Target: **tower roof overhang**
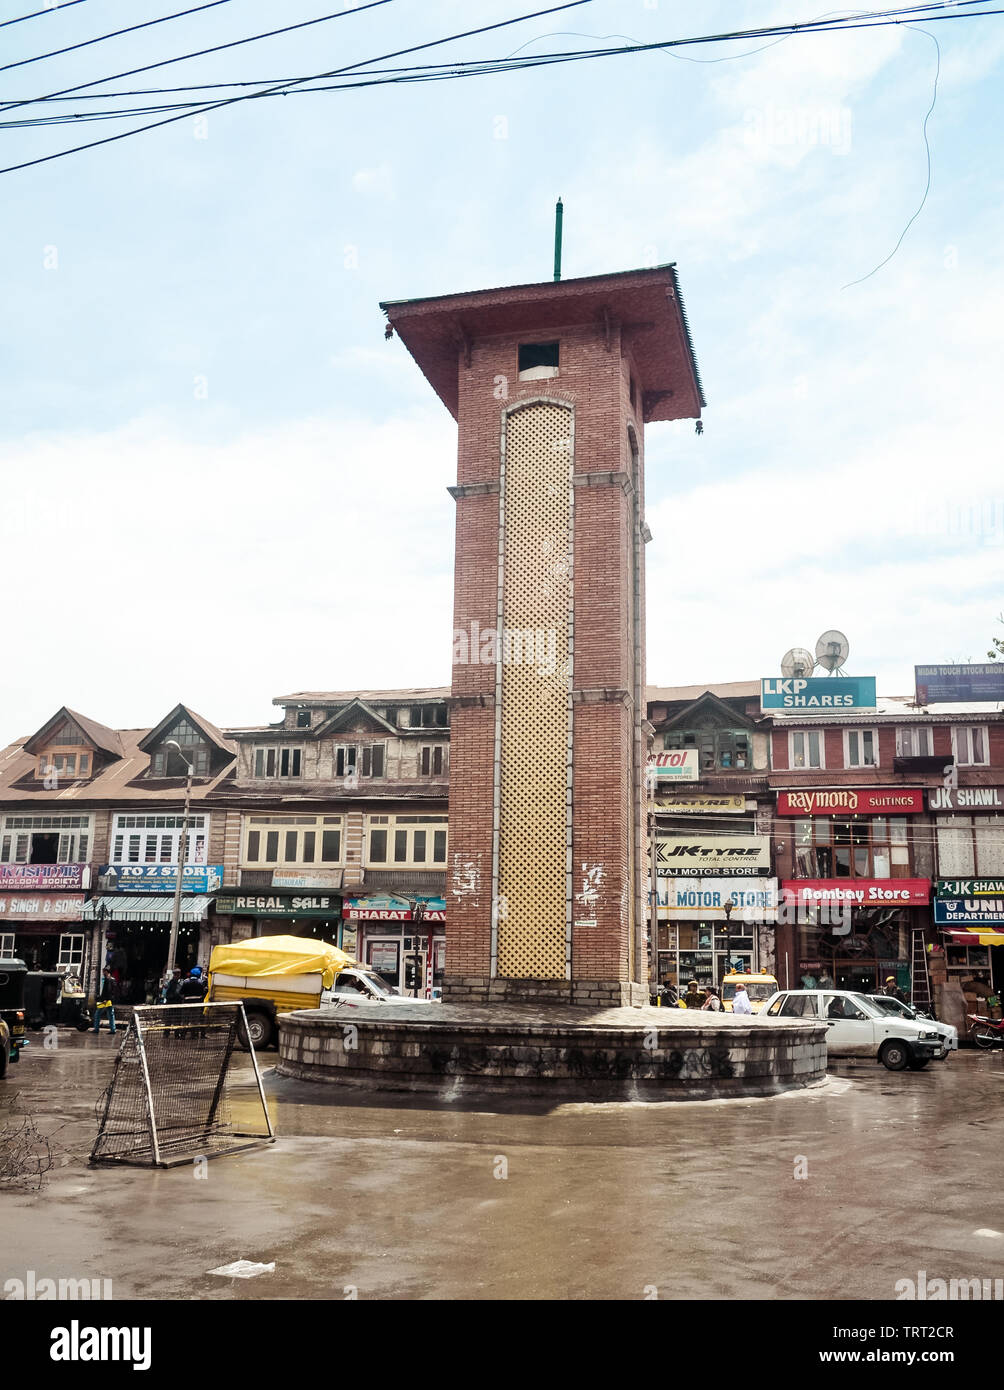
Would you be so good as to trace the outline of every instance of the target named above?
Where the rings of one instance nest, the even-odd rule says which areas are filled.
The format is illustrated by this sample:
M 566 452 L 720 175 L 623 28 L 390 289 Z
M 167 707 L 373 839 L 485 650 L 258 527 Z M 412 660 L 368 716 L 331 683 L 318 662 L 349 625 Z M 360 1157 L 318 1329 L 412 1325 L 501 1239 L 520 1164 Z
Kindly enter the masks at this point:
M 660 266 L 569 280 L 551 281 L 421 299 L 381 302 L 388 319 L 454 419 L 458 416 L 459 381 L 458 363 L 476 339 L 524 334 L 540 340 L 541 336 L 591 324 L 609 335 L 617 328 L 638 372 L 645 422 L 698 418 L 705 402 L 674 264 Z

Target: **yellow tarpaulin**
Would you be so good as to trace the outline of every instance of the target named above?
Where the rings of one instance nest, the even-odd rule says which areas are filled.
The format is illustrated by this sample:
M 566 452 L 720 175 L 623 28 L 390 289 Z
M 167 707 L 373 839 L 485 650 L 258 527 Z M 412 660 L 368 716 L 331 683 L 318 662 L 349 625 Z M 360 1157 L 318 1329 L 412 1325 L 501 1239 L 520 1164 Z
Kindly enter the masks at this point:
M 337 973 L 343 968 L 360 964 L 357 960 L 335 947 L 318 940 L 291 936 L 272 936 L 255 938 L 214 947 L 210 961 L 210 973 L 251 977 L 271 976 L 278 977 L 322 972 L 324 989 L 331 988 Z

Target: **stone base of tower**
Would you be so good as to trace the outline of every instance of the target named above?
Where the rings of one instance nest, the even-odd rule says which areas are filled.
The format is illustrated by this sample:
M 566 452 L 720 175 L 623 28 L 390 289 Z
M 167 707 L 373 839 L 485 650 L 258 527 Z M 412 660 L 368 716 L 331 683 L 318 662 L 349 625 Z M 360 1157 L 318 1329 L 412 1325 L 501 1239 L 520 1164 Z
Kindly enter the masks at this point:
M 549 980 L 469 976 L 455 977 L 446 975 L 443 982 L 443 1001 L 452 1004 L 487 1004 L 568 1005 L 590 1008 L 642 1007 L 649 1005 L 649 991 L 647 985 L 625 980 Z

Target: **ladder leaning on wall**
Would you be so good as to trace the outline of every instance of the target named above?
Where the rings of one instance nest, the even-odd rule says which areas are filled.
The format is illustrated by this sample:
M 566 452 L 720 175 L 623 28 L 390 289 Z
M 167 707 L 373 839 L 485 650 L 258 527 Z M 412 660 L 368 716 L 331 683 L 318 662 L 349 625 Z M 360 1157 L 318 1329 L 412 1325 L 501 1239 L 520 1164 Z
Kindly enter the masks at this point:
M 912 929 L 911 934 L 912 941 L 911 954 L 911 1005 L 919 1011 L 931 1012 L 933 1002 L 928 967 L 926 945 L 923 929 Z

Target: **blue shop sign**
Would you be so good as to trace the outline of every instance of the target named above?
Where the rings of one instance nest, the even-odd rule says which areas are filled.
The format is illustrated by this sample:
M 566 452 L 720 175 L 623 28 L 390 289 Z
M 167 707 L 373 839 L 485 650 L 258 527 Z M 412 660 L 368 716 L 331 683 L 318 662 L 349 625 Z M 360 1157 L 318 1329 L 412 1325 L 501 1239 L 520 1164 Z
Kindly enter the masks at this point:
M 992 702 L 1004 700 L 1004 662 L 978 664 L 928 665 L 915 666 L 916 701 L 918 705 L 960 702 Z
M 993 898 L 979 897 L 980 898 L 934 899 L 934 924 L 941 926 L 986 926 L 990 928 L 997 927 L 1004 922 L 1004 897 Z
M 846 709 L 864 710 L 876 708 L 876 679 L 872 677 L 789 677 L 770 677 L 761 680 L 761 706 L 763 710 L 803 711 L 809 713 Z
M 173 893 L 176 889 L 178 866 L 170 864 L 119 864 L 101 866 L 98 873 L 102 876 L 115 874 L 114 891 L 129 893 Z M 182 887 L 184 892 L 198 894 L 209 894 L 217 892 L 222 888 L 224 869 L 222 865 L 185 865 L 182 874 Z M 104 888 L 107 892 L 111 885 L 105 884 Z

